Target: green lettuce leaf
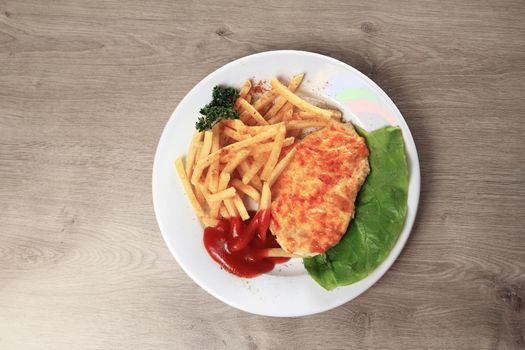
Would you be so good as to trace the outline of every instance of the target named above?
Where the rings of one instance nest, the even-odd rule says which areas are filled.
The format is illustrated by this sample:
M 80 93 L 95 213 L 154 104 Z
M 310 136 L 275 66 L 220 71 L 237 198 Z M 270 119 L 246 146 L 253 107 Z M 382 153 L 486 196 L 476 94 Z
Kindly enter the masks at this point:
M 304 259 L 304 265 L 311 277 L 327 290 L 354 283 L 368 276 L 388 255 L 398 238 L 403 227 L 407 211 L 408 175 L 408 169 L 402 134 L 398 127 L 385 127 L 368 133 L 361 129 L 357 130 L 366 140 L 370 152 L 369 157 L 371 171 L 356 200 L 356 214 L 347 231 L 338 244 L 330 249 L 326 253 L 310 258 Z

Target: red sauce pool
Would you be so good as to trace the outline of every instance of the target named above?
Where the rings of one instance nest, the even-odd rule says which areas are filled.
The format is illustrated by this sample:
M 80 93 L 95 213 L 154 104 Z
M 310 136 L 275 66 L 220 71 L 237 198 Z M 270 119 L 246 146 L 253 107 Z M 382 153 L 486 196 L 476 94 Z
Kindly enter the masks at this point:
M 267 248 L 281 248 L 274 237 L 268 230 L 270 218 L 270 210 L 261 210 L 256 213 L 250 212 L 251 218 L 244 222 L 238 217 L 220 220 L 219 224 L 215 227 L 207 227 L 204 232 L 203 241 L 206 249 L 211 258 L 227 271 L 241 277 L 251 278 L 271 271 L 277 263 L 287 262 L 290 258 L 283 258 L 267 257 Z

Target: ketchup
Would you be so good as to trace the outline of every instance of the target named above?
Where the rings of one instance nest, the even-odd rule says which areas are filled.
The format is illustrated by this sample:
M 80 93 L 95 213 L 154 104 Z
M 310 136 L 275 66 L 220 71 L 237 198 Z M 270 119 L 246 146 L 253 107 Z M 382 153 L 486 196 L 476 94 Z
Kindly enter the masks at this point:
M 267 248 L 281 248 L 273 236 L 268 230 L 270 219 L 270 210 L 260 210 L 256 213 L 250 212 L 251 217 L 248 221 L 244 222 L 238 217 L 220 220 L 217 226 L 213 227 L 207 227 L 204 232 L 203 242 L 206 249 L 211 258 L 227 271 L 238 276 L 249 278 L 257 276 L 270 271 L 274 268 L 275 264 L 286 262 L 289 258 L 267 257 Z

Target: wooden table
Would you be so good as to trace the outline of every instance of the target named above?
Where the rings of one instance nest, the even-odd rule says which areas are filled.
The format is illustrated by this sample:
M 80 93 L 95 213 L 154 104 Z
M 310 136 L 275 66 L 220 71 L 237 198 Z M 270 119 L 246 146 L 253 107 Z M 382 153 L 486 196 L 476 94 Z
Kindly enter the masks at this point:
M 525 118 L 525 3 L 521 0 L 487 1 L 408 1 L 295 3 L 286 2 L 144 1 L 50 1 L 0 0 L 0 349 L 362 349 L 516 349 L 525 347 Z M 251 315 L 226 306 L 203 291 L 185 275 L 169 253 L 159 233 L 152 208 L 151 170 L 155 148 L 163 127 L 175 106 L 191 87 L 211 71 L 240 56 L 273 49 L 300 49 L 322 53 L 349 63 L 377 82 L 397 104 L 413 132 L 421 160 L 422 188 L 419 216 L 408 244 L 390 271 L 373 287 L 357 299 L 335 310 L 305 318 L 279 319 Z

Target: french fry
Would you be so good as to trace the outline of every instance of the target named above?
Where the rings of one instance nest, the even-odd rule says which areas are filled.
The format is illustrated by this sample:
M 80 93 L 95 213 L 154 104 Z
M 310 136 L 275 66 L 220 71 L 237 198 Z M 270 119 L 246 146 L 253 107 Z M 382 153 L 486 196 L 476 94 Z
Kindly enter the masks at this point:
M 266 118 L 265 116 L 266 114 L 273 105 L 271 104 L 269 104 L 264 107 L 259 110 L 261 111 L 259 111 L 262 116 Z
M 250 80 L 246 80 L 243 84 L 243 85 L 239 92 L 239 96 L 243 98 L 247 98 L 246 97 L 250 92 L 252 85 Z
M 241 162 L 238 168 L 237 168 L 242 180 L 242 178 L 249 170 L 251 166 L 247 161 L 246 159 L 245 161 Z M 262 183 L 259 178 L 255 174 L 247 184 L 251 184 L 256 190 L 260 192 L 262 189 Z
M 275 182 L 290 162 L 296 152 L 296 148 L 294 148 L 288 152 L 285 157 L 282 158 L 277 164 L 273 170 L 273 171 L 270 177 L 267 182 L 270 187 L 272 187 Z
M 212 139 L 213 135 L 212 131 L 205 131 L 204 134 L 204 138 L 203 145 L 201 149 L 199 154 L 199 158 L 197 162 L 197 164 L 206 158 L 209 154 L 211 149 L 212 143 Z M 196 185 L 200 178 L 204 169 L 205 168 L 201 168 L 197 167 L 195 167 L 191 178 L 191 184 Z
M 222 145 L 227 145 L 231 142 L 229 142 L 229 138 L 221 132 L 219 138 L 219 144 Z
M 228 188 L 222 191 L 218 192 L 214 194 L 210 194 L 208 198 L 210 202 L 215 202 L 227 199 L 232 197 L 236 195 L 236 191 L 234 187 L 228 187 Z
M 209 176 L 210 178 L 207 188 L 213 193 L 217 192 L 218 188 L 219 176 L 219 170 L 220 160 L 215 160 L 210 166 L 208 170 L 207 177 Z M 212 144 L 211 151 L 212 153 L 217 152 L 220 148 L 220 128 L 217 124 L 213 129 Z
M 219 178 L 218 191 L 223 191 L 227 186 L 231 178 L 231 174 L 238 165 L 243 161 L 244 161 L 249 154 L 249 150 L 242 150 L 234 156 L 225 166 L 221 172 Z M 214 214 L 217 209 L 214 208 Z M 220 205 L 220 202 L 216 204 Z
M 296 120 L 297 119 L 324 119 L 324 117 L 319 115 L 315 113 L 304 111 L 299 111 L 293 114 L 297 116 Z
M 237 141 L 241 141 L 250 138 L 251 136 L 247 134 L 242 134 L 230 128 L 226 127 L 223 130 L 224 134 L 229 135 L 227 136 Z M 264 144 L 259 144 L 256 149 L 257 150 L 263 153 L 266 152 L 270 152 L 272 143 L 262 143 Z M 283 147 L 291 145 L 295 141 L 295 137 L 287 137 L 284 141 Z
M 292 120 L 288 122 L 286 122 L 286 129 L 289 130 L 298 130 L 308 128 L 316 128 L 323 127 L 327 125 L 327 121 L 317 120 Z
M 196 192 L 198 190 L 199 190 L 205 199 L 206 203 L 210 204 L 209 200 L 208 196 L 209 198 L 210 193 L 205 185 L 205 183 L 199 182 L 195 187 Z
M 304 79 L 305 73 L 301 73 L 292 77 L 290 84 L 289 83 L 288 89 L 293 92 L 295 92 Z
M 268 91 L 261 95 L 259 99 L 253 103 L 253 107 L 258 111 L 260 112 L 267 106 L 273 102 L 277 95 L 273 92 L 272 91 Z
M 258 145 L 258 146 L 251 149 L 251 156 L 255 159 L 256 159 L 260 157 L 264 157 L 266 159 L 271 151 L 274 144 L 274 142 L 270 142 L 272 143 L 266 143 Z
M 241 106 L 240 100 L 242 99 L 246 99 L 246 98 L 250 91 L 252 86 L 250 80 L 246 80 L 241 88 L 239 92 L 239 97 L 236 101 L 234 105 L 234 108 L 240 113 L 242 113 L 245 109 L 245 108 Z
M 266 158 L 264 157 L 257 157 L 251 165 L 247 172 L 243 175 L 242 180 L 243 184 L 248 184 L 265 164 L 266 162 Z
M 210 154 L 210 151 L 212 146 L 213 136 L 213 132 L 209 130 L 208 130 L 204 132 L 204 138 L 203 145 L 199 154 L 199 160 L 204 158 Z
M 232 157 L 230 161 L 228 162 L 224 168 L 221 173 L 226 173 L 231 174 L 234 170 L 242 161 L 246 159 L 246 157 L 250 154 L 250 150 L 241 150 L 241 151 Z
M 220 221 L 215 218 L 205 216 L 201 218 L 201 220 L 205 227 L 214 227 L 218 225 L 219 222 Z
M 289 118 L 293 113 L 294 105 L 289 102 L 286 102 L 282 109 L 275 115 L 278 116 L 280 115 L 280 120 L 285 121 L 286 121 L 288 116 Z
M 274 142 L 272 149 L 268 158 L 261 173 L 260 178 L 264 181 L 268 180 L 274 168 L 278 161 L 279 157 L 285 137 L 286 133 L 286 128 L 283 126 L 281 126 L 277 135 Z
M 283 117 L 284 118 L 282 118 L 285 123 L 293 119 L 293 105 L 289 104 L 289 102 L 288 101 L 283 109 L 285 111 L 282 111 Z
M 251 138 L 234 143 L 223 148 L 231 151 L 237 151 L 247 147 L 253 145 L 257 144 L 265 140 L 272 138 L 277 134 L 279 125 L 273 125 L 261 132 Z
M 239 96 L 238 102 L 240 103 L 240 107 L 245 109 L 246 113 L 247 111 L 251 117 L 255 120 L 258 125 L 268 125 L 268 123 L 254 107 L 243 98 Z
M 246 124 L 250 123 L 252 119 L 250 113 L 247 111 L 242 111 L 240 114 L 239 118 L 242 123 Z
M 222 172 L 220 173 L 219 180 L 218 191 L 222 191 L 227 188 L 229 182 L 231 178 L 231 177 L 230 173 Z
M 201 145 L 201 141 L 203 136 L 203 132 L 195 132 L 192 138 L 188 152 L 186 158 L 185 167 L 185 171 L 189 179 L 190 178 L 192 174 L 191 174 L 196 158 L 198 149 L 200 149 Z
M 306 119 L 327 120 L 324 116 L 315 113 L 304 111 L 300 111 L 297 113 L 297 118 L 295 119 Z M 331 118 L 337 121 L 341 121 L 342 115 L 341 111 L 330 109 L 326 109 L 331 112 Z
M 257 189 L 250 185 L 244 184 L 241 180 L 237 179 L 233 179 L 232 181 L 231 179 L 232 186 L 236 188 L 237 190 L 242 192 L 254 200 L 254 201 L 259 202 L 260 200 L 260 194 L 257 190 Z
M 209 216 L 212 218 L 218 218 L 219 214 L 219 211 L 221 206 L 221 202 L 212 202 L 211 206 L 210 204 Z
M 300 109 L 320 115 L 327 119 L 331 118 L 331 111 L 320 108 L 309 103 L 298 96 L 291 91 L 281 83 L 279 81 L 277 78 L 271 78 L 270 82 L 275 92 L 292 104 Z
M 269 119 L 276 115 L 280 110 L 286 103 L 287 102 L 285 98 L 281 97 L 279 97 L 274 104 L 270 109 L 265 115 L 265 119 Z M 288 86 L 288 89 L 292 92 L 296 91 L 297 87 L 298 88 L 302 81 L 304 77 L 304 73 L 296 75 L 295 75 Z M 275 90 L 274 93 L 276 93 Z
M 263 185 L 260 202 L 259 205 L 259 209 L 267 209 L 270 207 L 271 199 L 271 192 L 269 184 L 266 181 Z
M 285 124 L 290 121 L 293 120 L 294 120 L 293 107 L 288 109 L 284 112 L 283 119 L 285 123 Z M 287 130 L 287 135 L 292 137 L 297 138 L 300 136 L 301 132 L 300 128 L 296 130 Z M 289 103 L 288 101 L 287 106 Z
M 249 219 L 250 217 L 242 200 L 238 194 L 236 194 L 233 198 L 233 202 L 235 206 L 236 210 L 243 221 Z
M 259 177 L 258 175 L 254 175 L 250 182 L 250 184 L 254 187 L 259 191 L 262 191 L 262 186 L 263 186 L 262 182 Z
M 275 122 L 274 125 L 258 126 L 260 125 L 254 126 L 245 126 L 240 132 L 247 135 L 252 136 L 252 137 L 257 135 L 264 131 L 278 128 L 277 124 Z
M 224 204 L 228 212 L 230 218 L 231 217 L 235 217 L 239 216 L 238 214 L 232 198 L 228 198 L 224 200 Z
M 253 126 L 245 124 L 242 120 L 238 119 L 231 119 L 221 121 L 221 125 L 224 127 L 228 127 L 242 134 L 248 134 L 254 136 L 261 132 L 266 130 L 275 128 L 275 125 L 257 125 Z
M 202 207 L 204 207 L 206 203 L 206 201 L 205 197 L 202 192 L 199 188 L 200 187 L 195 187 L 194 190 L 195 195 L 197 200 L 201 206 Z
M 200 190 L 200 191 L 204 197 L 208 205 L 209 209 L 209 217 L 215 219 L 219 218 L 218 217 L 220 202 L 214 202 L 209 199 L 209 197 L 211 194 L 206 187 L 205 184 L 199 183 L 197 187 L 196 186 L 196 190 Z
M 222 126 L 226 126 L 235 130 L 235 131 L 240 132 L 240 130 L 247 126 L 239 119 L 228 119 L 221 121 Z
M 219 211 L 222 218 L 229 218 L 230 216 L 230 215 L 225 205 L 223 203 L 221 206 L 220 204 L 220 209 Z
M 236 141 L 240 141 L 246 139 L 250 137 L 250 135 L 244 134 L 242 134 L 235 130 L 229 127 L 225 126 L 222 130 L 223 134 Z
M 289 112 L 293 112 L 293 107 L 294 107 L 291 103 L 287 102 L 286 102 L 283 107 L 279 110 L 279 112 L 268 120 L 269 124 L 275 124 L 284 120 L 284 116 L 288 114 Z
M 285 138 L 285 139 L 283 143 L 283 147 L 287 147 L 291 145 L 295 142 L 295 138 L 293 137 L 289 137 Z
M 196 143 L 195 148 L 196 148 L 195 155 L 195 160 L 193 161 L 193 165 L 192 170 L 189 171 L 192 173 L 192 177 L 193 175 L 193 171 L 195 167 L 195 165 L 199 158 L 203 144 L 203 143 L 204 142 L 200 141 Z M 188 178 L 191 178 L 189 175 Z
M 264 118 L 270 122 L 277 114 L 280 110 L 286 103 L 288 101 L 282 97 L 278 95 L 277 95 L 271 108 L 264 114 Z
M 186 174 L 183 163 L 181 157 L 178 157 L 174 163 L 175 168 L 180 178 L 184 188 L 192 206 L 193 206 L 194 210 L 198 217 L 204 216 L 204 212 L 194 193 L 191 185 Z
M 251 104 L 252 98 L 253 98 L 251 94 L 248 94 L 248 95 L 244 97 L 247 102 Z
M 205 177 L 204 184 L 206 188 L 209 188 L 211 179 L 211 171 L 210 173 L 211 165 L 208 169 L 208 170 L 205 175 Z M 212 165 L 213 167 L 213 164 Z
M 250 169 L 250 164 L 248 159 L 244 159 L 239 165 L 237 169 L 238 172 L 241 177 Z

